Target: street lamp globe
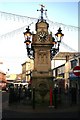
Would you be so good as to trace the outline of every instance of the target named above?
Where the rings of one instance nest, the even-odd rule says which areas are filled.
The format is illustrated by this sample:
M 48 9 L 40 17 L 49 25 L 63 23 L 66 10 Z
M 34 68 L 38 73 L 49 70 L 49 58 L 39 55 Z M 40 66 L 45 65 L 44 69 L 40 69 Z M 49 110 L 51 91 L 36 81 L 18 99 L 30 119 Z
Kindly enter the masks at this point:
M 29 45 L 31 43 L 31 39 L 30 41 L 32 33 L 31 33 L 28 25 L 28 28 L 26 28 L 27 31 L 23 33 L 24 35 L 25 41 L 23 42 L 27 44 L 25 45 Z
M 62 38 L 64 35 L 62 32 L 61 27 L 59 27 L 58 31 L 55 35 L 57 39 L 57 42 L 61 42 Z

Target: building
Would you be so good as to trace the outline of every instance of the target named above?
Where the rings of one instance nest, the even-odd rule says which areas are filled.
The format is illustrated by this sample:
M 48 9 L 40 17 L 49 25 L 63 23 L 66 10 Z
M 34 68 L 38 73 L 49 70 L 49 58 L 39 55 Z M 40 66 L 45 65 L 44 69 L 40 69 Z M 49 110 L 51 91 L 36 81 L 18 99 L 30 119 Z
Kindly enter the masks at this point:
M 59 66 L 54 68 L 53 71 L 53 76 L 54 80 L 53 78 L 54 84 L 54 86 L 58 85 L 63 88 L 65 87 L 65 71 L 64 73 L 65 69 L 65 64 L 63 64 Z
M 67 84 L 69 87 L 73 85 L 76 86 L 77 84 L 79 88 L 77 75 L 76 77 L 73 73 L 73 68 L 76 66 L 80 66 L 80 53 L 76 52 L 61 52 L 57 54 L 54 58 L 55 62 L 57 60 L 61 60 L 59 62 L 63 60 L 65 60 L 64 64 L 57 66 L 59 67 L 54 67 L 53 71 L 53 75 L 58 82 L 62 81 L 62 82 L 64 86 L 65 89 Z
M 29 82 L 30 80 L 31 71 L 33 70 L 34 66 L 34 61 L 30 59 L 31 60 L 25 61 L 22 65 L 22 78 L 23 82 Z
M 5 81 L 6 81 L 6 74 L 2 71 L 0 69 L 0 80 Z
M 18 74 L 17 74 L 15 82 L 21 82 L 22 80 L 22 73 Z
M 76 53 L 73 57 L 66 62 L 65 67 L 65 79 L 66 83 L 64 84 L 69 84 L 70 88 L 72 86 L 80 88 L 80 82 L 79 81 L 80 77 L 75 75 L 74 76 L 73 70 L 75 66 L 80 66 L 80 53 Z
M 22 78 L 22 74 L 6 74 L 6 78 L 9 83 L 17 82 L 21 82 Z
M 6 83 L 8 83 L 8 81 L 6 79 L 6 74 L 2 71 L 0 69 L 0 89 L 2 89 L 6 88 Z

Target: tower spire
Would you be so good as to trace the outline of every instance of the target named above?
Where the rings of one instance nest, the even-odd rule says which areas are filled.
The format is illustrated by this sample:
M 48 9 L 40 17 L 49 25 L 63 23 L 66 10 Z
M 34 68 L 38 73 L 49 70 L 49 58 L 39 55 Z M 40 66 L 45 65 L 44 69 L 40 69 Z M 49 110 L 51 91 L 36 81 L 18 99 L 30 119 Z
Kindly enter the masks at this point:
M 41 21 L 43 21 L 43 12 L 46 11 L 48 11 L 43 9 L 45 6 L 41 4 L 40 7 L 41 5 L 41 9 L 36 11 L 41 11 Z

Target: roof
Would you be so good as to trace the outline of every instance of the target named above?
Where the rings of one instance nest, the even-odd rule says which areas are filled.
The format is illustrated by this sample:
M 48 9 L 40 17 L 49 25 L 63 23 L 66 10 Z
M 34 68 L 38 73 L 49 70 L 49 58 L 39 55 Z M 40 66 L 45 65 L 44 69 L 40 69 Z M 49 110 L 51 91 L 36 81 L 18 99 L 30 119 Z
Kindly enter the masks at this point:
M 53 60 L 66 60 L 66 56 L 69 56 L 69 58 L 73 58 L 76 54 L 76 56 L 79 55 L 80 55 L 80 52 L 61 52 L 57 53 L 54 57 Z

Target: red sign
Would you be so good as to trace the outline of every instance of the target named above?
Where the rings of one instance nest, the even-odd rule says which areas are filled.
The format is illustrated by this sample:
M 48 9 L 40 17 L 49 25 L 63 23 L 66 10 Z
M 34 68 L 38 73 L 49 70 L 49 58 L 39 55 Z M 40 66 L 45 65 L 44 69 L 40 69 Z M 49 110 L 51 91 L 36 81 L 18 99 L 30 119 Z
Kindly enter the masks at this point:
M 73 71 L 74 75 L 79 76 L 80 76 L 80 66 L 75 66 L 77 67 L 74 67 Z

